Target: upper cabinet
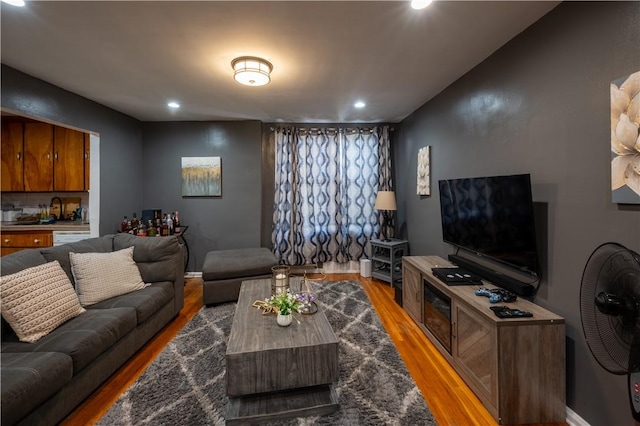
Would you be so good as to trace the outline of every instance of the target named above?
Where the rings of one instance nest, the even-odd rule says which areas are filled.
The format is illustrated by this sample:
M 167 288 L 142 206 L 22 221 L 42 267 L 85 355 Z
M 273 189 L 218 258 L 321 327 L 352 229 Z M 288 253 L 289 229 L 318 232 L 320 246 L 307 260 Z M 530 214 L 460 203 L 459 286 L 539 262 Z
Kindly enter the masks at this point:
M 85 178 L 84 171 L 85 160 L 84 137 L 84 133 L 74 130 L 56 126 L 54 134 L 54 162 L 53 166 L 54 170 L 54 191 L 81 191 L 85 190 L 84 185 Z
M 84 186 L 85 190 L 89 190 L 90 186 L 90 134 L 85 132 L 84 137 Z
M 54 148 L 53 135 L 53 125 L 44 123 L 34 123 L 24 123 L 24 150 L 25 154 L 24 167 L 24 191 L 29 192 L 48 192 L 53 191 L 53 152 Z
M 2 178 L 1 187 L 2 191 L 27 192 L 82 191 L 89 190 L 89 135 L 79 131 L 45 123 L 37 122 L 7 122 L 2 124 L 1 152 L 2 156 Z
M 24 163 L 23 137 L 24 133 L 23 123 L 4 123 L 3 121 L 1 135 L 1 183 L 0 187 L 1 191 L 24 191 L 24 181 L 23 177 Z

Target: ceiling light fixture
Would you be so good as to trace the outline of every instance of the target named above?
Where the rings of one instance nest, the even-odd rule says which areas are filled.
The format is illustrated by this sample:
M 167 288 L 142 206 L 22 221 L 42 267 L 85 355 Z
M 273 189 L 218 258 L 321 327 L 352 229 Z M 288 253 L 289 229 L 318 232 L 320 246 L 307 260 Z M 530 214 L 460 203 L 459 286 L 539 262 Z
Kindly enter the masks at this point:
M 20 7 L 25 6 L 25 1 L 23 0 L 2 0 L 2 2 L 6 3 L 11 5 Z
M 354 103 L 354 107 L 359 108 L 364 108 L 366 106 L 365 102 L 361 101 L 358 101 Z
M 231 65 L 234 70 L 234 79 L 241 84 L 251 86 L 260 86 L 268 84 L 270 81 L 270 74 L 274 68 L 271 63 L 261 58 L 248 56 L 244 56 L 234 59 L 231 64 Z
M 168 102 L 167 105 L 168 107 L 173 108 L 180 108 L 180 104 L 176 102 L 171 101 L 173 102 Z
M 430 5 L 431 4 L 433 0 L 412 0 L 411 3 L 411 7 L 416 10 L 423 9 Z

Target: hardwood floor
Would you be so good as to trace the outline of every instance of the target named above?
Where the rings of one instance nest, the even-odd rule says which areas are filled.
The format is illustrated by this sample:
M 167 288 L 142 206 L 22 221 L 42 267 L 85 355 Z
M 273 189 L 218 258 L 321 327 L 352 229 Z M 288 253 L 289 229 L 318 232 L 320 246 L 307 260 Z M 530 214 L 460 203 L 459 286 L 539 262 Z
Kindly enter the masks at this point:
M 439 425 L 466 426 L 488 426 L 497 424 L 478 399 L 435 348 L 412 320 L 399 305 L 395 303 L 393 289 L 386 283 L 370 278 L 364 278 L 357 274 L 327 274 L 327 280 L 356 280 L 361 283 L 417 385 L 420 389 L 430 409 Z M 124 391 L 143 373 L 146 368 L 182 328 L 202 307 L 202 279 L 186 279 L 185 290 L 185 306 L 179 315 L 146 345 L 106 382 L 65 419 L 62 425 L 84 425 L 96 423 Z M 566 423 L 557 423 L 546 426 L 566 425 Z

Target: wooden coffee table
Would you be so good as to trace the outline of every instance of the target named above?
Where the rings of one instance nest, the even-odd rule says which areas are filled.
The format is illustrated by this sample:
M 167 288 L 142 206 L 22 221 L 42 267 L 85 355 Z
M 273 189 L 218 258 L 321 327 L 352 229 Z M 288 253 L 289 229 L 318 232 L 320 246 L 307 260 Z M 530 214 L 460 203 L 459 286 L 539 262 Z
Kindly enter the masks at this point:
M 242 424 L 307 416 L 328 414 L 338 410 L 338 402 L 333 386 L 339 378 L 338 357 L 338 341 L 321 308 L 313 315 L 295 315 L 300 324 L 296 320 L 288 327 L 277 326 L 275 315 L 262 315 L 262 311 L 252 306 L 254 300 L 263 300 L 270 295 L 270 279 L 243 281 L 241 288 L 225 356 L 227 389 L 229 402 L 226 419 L 227 425 Z

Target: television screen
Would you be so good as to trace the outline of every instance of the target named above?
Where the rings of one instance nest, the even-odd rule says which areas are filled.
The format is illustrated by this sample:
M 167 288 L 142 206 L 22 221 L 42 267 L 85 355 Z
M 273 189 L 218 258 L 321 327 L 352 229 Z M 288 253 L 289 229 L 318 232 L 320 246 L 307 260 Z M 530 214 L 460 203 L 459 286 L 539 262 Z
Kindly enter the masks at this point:
M 439 185 L 443 238 L 445 242 L 469 251 L 481 256 L 485 256 L 514 268 L 520 271 L 537 277 L 539 272 L 530 179 L 530 174 L 440 180 Z

